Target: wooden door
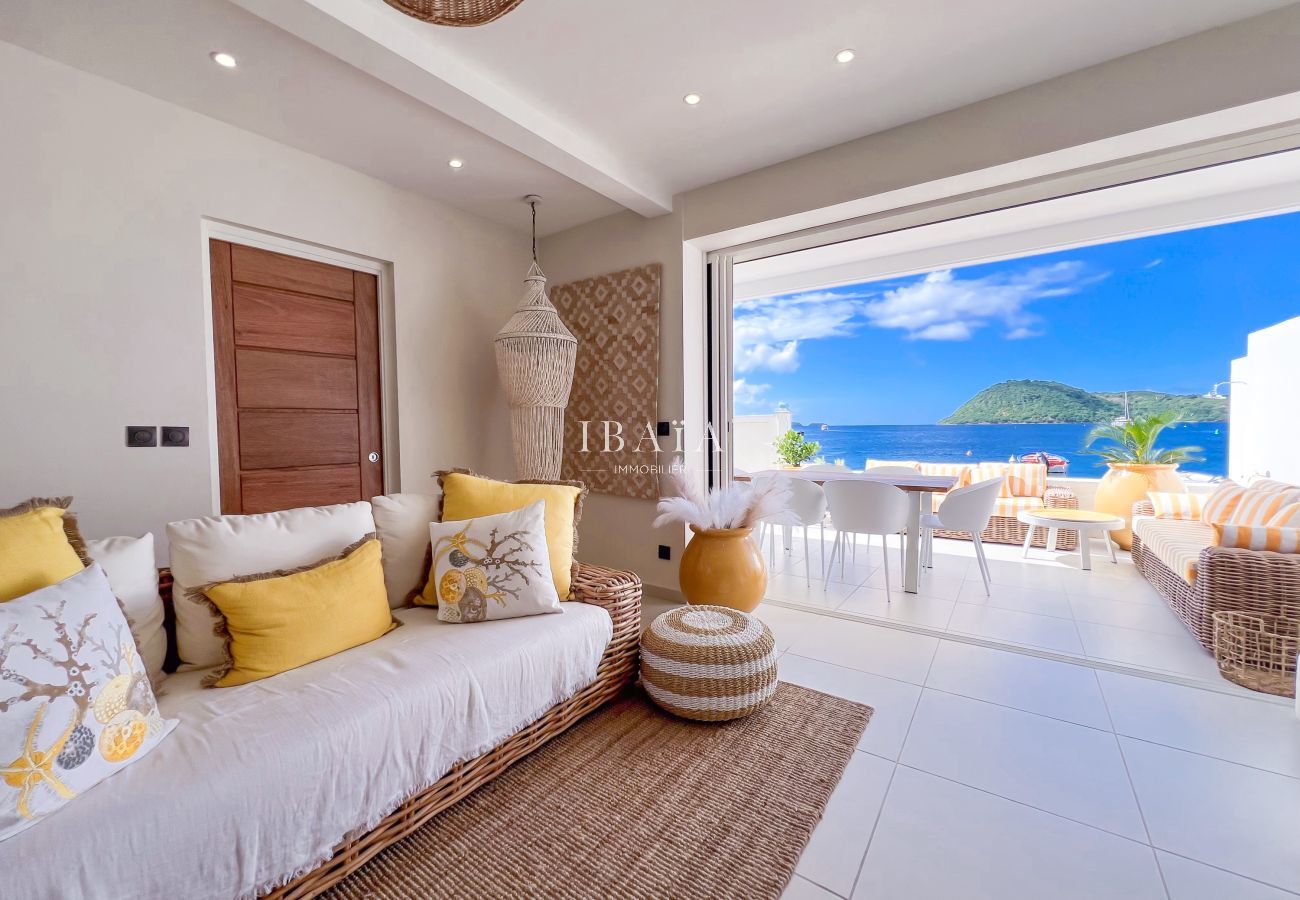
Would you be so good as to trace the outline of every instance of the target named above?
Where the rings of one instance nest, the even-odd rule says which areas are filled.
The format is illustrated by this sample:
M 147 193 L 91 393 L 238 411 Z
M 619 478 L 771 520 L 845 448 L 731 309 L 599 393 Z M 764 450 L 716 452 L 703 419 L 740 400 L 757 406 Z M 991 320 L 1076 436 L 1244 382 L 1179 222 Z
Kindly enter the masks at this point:
M 213 239 L 210 243 L 221 504 L 223 514 L 255 513 L 368 499 L 384 491 L 376 279 L 375 275 Z

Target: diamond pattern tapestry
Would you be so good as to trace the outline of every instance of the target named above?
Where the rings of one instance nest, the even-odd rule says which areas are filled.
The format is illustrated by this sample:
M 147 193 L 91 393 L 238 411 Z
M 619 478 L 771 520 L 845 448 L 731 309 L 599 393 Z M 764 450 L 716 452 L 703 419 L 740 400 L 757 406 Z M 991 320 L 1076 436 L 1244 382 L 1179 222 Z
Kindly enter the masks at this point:
M 653 439 L 657 417 L 661 264 L 655 263 L 550 288 L 549 293 L 565 324 L 579 340 L 574 382 L 565 417 L 565 437 L 562 479 L 584 481 L 595 492 L 652 500 L 659 497 L 659 480 L 654 467 L 659 463 Z

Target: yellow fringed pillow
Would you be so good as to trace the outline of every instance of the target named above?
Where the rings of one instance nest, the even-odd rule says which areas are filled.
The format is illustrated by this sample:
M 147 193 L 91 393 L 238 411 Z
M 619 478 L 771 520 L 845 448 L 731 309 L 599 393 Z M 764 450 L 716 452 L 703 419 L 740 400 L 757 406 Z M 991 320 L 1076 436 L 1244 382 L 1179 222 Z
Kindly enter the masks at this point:
M 1148 497 L 1153 506 L 1155 517 L 1162 519 L 1183 520 L 1197 520 L 1201 518 L 1207 495 L 1182 492 L 1149 492 Z
M 397 626 L 388 603 L 382 568 L 380 543 L 372 533 L 334 558 L 291 572 L 271 572 L 205 586 L 195 591 L 214 606 L 222 617 L 227 639 L 228 663 L 204 679 L 205 686 L 228 687 L 249 683 L 311 663 L 376 639 Z
M 443 493 L 441 522 L 469 520 L 520 510 L 540 500 L 545 503 L 544 522 L 551 570 L 558 596 L 567 600 L 570 595 L 578 540 L 577 529 L 587 488 L 579 482 L 545 481 L 504 482 L 482 477 L 463 470 L 437 473 Z M 424 602 L 428 605 L 436 605 L 436 589 L 425 587 Z
M 71 497 L 52 499 L 32 499 L 9 509 L 0 510 L 0 603 L 58 583 L 82 570 L 89 561 L 74 518 L 67 510 L 71 503 Z

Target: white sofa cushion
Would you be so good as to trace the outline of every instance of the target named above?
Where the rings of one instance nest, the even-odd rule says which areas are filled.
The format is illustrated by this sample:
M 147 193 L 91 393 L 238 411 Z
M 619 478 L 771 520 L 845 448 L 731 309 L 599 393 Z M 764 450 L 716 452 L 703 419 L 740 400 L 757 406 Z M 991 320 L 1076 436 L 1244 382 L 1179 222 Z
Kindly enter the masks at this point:
M 191 595 L 194 588 L 244 575 L 306 566 L 335 555 L 376 529 L 369 502 L 295 509 L 265 514 L 204 517 L 169 523 L 170 563 L 174 581 L 173 597 L 176 616 L 178 651 L 187 668 L 208 667 L 225 662 L 224 639 L 213 630 L 220 623 L 208 604 Z
M 22 885 L 25 896 L 103 898 L 152 897 L 228 900 L 265 891 L 322 862 L 346 835 L 377 823 L 403 800 L 445 774 L 453 764 L 483 753 L 592 681 L 613 629 L 608 613 L 598 607 L 574 602 L 562 604 L 562 614 L 487 622 L 469 628 L 439 622 L 433 609 L 397 610 L 405 625 L 373 642 L 263 681 L 218 691 L 200 689 L 201 671 L 171 675 L 159 700 L 163 713 L 182 722 L 172 735 L 148 757 L 81 798 L 59 819 L 0 844 L 0 870 L 8 883 Z M 93 848 L 94 865 L 86 865 L 88 848 Z
M 371 501 L 376 530 L 381 543 L 385 583 L 390 607 L 395 608 L 405 605 L 413 593 L 419 593 L 424 587 L 425 564 L 430 545 L 430 524 L 438 521 L 441 502 L 441 494 L 399 493 L 374 497 Z
M 1133 530 L 1144 546 L 1168 568 L 1191 584 L 1196 576 L 1200 553 L 1206 548 L 1218 544 L 1218 534 L 1215 528 L 1197 520 L 1162 519 L 1148 516 L 1138 516 L 1133 519 Z
M 87 554 L 104 569 L 113 592 L 121 603 L 151 682 L 156 685 L 164 678 L 163 667 L 168 646 L 164 625 L 165 611 L 158 589 L 158 573 L 152 532 L 140 537 L 116 537 L 86 541 Z

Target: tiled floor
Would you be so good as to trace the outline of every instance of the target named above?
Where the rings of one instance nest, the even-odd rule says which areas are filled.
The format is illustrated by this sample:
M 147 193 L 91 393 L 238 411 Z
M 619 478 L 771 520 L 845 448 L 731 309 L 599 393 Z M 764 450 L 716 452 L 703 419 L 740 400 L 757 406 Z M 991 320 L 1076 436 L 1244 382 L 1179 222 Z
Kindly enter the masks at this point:
M 1084 898 L 1108 900 L 1283 900 L 1300 896 L 1300 722 L 1289 704 L 1099 669 L 1084 661 L 1070 662 L 872 623 L 764 603 L 757 611 L 778 637 L 780 678 L 871 705 L 876 711 L 796 870 L 786 898 L 917 900 Z M 1126 602 L 1143 603 L 1137 591 L 1125 586 Z M 1158 638 L 1161 632 L 1101 625 Z
M 897 542 L 891 544 L 889 564 L 892 593 L 887 595 L 878 538 L 870 552 L 863 544 L 842 570 L 838 562 L 823 580 L 816 532 L 812 532 L 812 574 L 806 572 L 801 535 L 797 535 L 792 553 L 786 555 L 778 545 L 767 596 L 772 601 L 871 619 L 883 619 L 937 635 L 952 634 L 1039 651 L 1210 682 L 1226 687 L 1211 658 L 1135 569 L 1126 553 L 1120 553 L 1118 565 L 1110 563 L 1098 543 L 1094 547 L 1092 572 L 1080 571 L 1078 552 L 1052 554 L 1035 548 L 1025 560 L 1019 546 L 987 545 L 992 585 L 987 595 L 969 541 L 937 540 L 934 569 L 923 570 L 917 595 L 901 594 Z

